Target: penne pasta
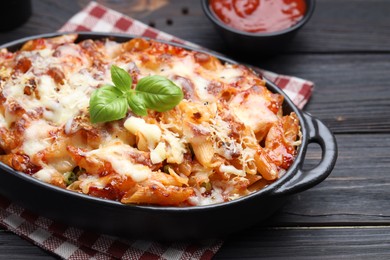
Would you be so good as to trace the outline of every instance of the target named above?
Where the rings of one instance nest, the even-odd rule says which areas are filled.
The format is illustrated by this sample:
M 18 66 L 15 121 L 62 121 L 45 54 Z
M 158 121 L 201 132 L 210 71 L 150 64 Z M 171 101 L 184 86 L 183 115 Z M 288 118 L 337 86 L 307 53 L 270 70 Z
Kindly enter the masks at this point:
M 146 39 L 135 39 L 122 43 L 115 42 L 109 39 L 76 41 L 77 36 L 73 34 L 50 39 L 38 39 L 27 42 L 19 51 L 13 52 L 3 49 L 0 53 L 0 161 L 19 171 L 45 182 L 76 192 L 129 204 L 173 206 L 183 207 L 225 202 L 244 196 L 262 188 L 276 180 L 286 171 L 294 161 L 301 138 L 298 116 L 293 113 L 283 114 L 283 95 L 272 93 L 266 88 L 265 81 L 246 66 L 223 63 L 212 55 Z M 144 78 L 156 80 L 139 88 Z M 175 105 L 169 106 L 173 98 L 177 101 Z M 116 74 L 109 76 L 116 67 Z

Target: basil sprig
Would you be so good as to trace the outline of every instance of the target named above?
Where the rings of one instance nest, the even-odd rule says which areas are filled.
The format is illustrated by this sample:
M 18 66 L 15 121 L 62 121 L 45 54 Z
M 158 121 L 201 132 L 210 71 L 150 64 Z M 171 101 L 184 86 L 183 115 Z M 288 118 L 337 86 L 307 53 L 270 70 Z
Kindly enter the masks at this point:
M 181 89 L 171 81 L 164 77 L 156 75 L 144 77 L 137 84 L 135 89 L 131 89 L 132 83 L 132 78 L 126 71 L 112 64 L 111 69 L 111 77 L 114 85 L 105 85 L 97 89 L 92 93 L 89 104 L 90 117 L 92 123 L 106 122 L 120 119 L 125 117 L 129 108 L 136 114 L 140 116 L 146 116 L 149 109 L 161 112 L 167 111 L 175 107 L 183 98 L 183 93 Z

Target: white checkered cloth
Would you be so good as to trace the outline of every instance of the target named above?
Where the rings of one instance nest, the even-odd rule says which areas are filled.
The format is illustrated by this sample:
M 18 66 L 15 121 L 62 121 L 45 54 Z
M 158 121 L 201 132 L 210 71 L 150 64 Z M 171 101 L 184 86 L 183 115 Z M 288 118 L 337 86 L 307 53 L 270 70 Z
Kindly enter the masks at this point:
M 185 259 L 211 259 L 222 245 L 223 241 L 216 240 L 192 243 L 177 242 L 173 243 L 160 243 L 152 241 L 130 240 L 89 232 L 69 226 L 64 225 L 32 213 L 0 196 L 0 225 L 42 248 L 64 259 Z M 120 13 L 91 1 L 85 8 L 75 15 L 62 27 L 59 31 L 86 31 L 127 33 L 152 38 L 170 41 L 193 47 L 200 47 L 191 43 L 157 30 Z M 312 82 L 291 76 L 281 75 L 259 69 L 254 69 L 283 89 L 296 105 L 301 108 L 306 104 L 312 92 L 313 86 Z

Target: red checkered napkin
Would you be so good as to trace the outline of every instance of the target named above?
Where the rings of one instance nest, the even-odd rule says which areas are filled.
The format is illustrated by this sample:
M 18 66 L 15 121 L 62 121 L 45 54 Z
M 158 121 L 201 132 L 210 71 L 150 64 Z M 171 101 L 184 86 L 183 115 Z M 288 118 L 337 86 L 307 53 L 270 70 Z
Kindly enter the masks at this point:
M 221 246 L 223 241 L 217 240 L 211 240 L 193 243 L 185 243 L 181 242 L 169 243 L 160 243 L 151 241 L 139 240 L 128 240 L 110 236 L 89 232 L 76 228 L 64 225 L 43 217 L 34 214 L 0 196 L 0 225 L 42 248 L 64 259 L 100 259 L 104 260 L 109 259 L 143 259 L 147 260 L 162 259 L 189 259 L 211 259 Z
M 116 258 L 127 259 L 210 259 L 222 245 L 223 241 L 216 240 L 193 243 L 159 243 L 151 241 L 137 240 L 127 240 L 115 237 L 89 232 L 76 228 L 64 225 L 34 214 L 0 196 L 0 225 L 46 250 L 64 259 L 112 259 Z M 200 47 L 193 44 L 152 28 L 129 17 L 100 5 L 92 1 L 88 6 L 74 16 L 62 27 L 59 31 L 90 31 L 126 33 L 175 42 L 194 47 Z M 310 97 L 313 87 L 313 83 L 299 78 L 284 75 L 280 75 L 267 71 L 255 69 L 282 88 L 298 107 L 302 108 Z

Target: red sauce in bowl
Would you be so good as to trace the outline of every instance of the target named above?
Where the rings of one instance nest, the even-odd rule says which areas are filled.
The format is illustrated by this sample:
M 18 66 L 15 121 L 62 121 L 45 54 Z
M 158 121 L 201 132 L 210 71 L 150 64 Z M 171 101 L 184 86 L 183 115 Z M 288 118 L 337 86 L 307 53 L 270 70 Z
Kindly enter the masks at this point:
M 273 32 L 282 30 L 293 26 L 300 20 L 302 19 L 306 11 L 306 4 L 304 0 L 210 0 L 210 5 L 212 10 L 219 19 L 227 25 L 239 30 L 253 33 L 266 32 Z

